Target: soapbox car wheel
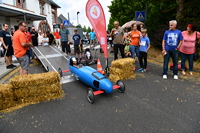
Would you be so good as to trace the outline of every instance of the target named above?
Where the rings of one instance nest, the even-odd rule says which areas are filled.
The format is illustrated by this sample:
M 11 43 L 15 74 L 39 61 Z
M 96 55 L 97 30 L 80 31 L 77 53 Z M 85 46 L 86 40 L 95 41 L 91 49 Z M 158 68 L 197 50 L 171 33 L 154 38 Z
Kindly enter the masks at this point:
M 49 67 L 47 65 L 46 68 L 47 72 L 49 72 Z
M 62 69 L 60 68 L 58 68 L 58 72 L 61 78 L 62 77 L 63 77 Z
M 120 80 L 119 79 L 116 83 L 116 85 L 121 86 L 118 88 L 118 92 L 123 93 L 125 90 L 125 84 Z
M 93 91 L 90 87 L 87 91 L 87 98 L 90 103 L 94 103 L 95 99 Z

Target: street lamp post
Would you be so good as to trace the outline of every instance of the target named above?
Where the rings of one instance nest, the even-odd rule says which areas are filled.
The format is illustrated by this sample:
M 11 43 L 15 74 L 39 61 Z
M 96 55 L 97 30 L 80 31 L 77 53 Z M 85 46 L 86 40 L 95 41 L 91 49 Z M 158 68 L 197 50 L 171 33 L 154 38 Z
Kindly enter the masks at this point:
M 77 25 L 79 25 L 78 16 L 78 15 L 80 12 L 78 10 L 77 15 Z

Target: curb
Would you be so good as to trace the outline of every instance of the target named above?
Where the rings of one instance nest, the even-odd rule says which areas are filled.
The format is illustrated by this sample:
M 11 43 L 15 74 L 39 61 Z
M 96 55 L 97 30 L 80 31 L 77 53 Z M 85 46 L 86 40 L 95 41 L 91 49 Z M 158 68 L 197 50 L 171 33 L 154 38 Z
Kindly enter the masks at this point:
M 0 80 L 7 75 L 19 67 L 21 65 L 16 65 L 18 66 L 14 68 L 7 71 L 1 75 L 0 76 Z

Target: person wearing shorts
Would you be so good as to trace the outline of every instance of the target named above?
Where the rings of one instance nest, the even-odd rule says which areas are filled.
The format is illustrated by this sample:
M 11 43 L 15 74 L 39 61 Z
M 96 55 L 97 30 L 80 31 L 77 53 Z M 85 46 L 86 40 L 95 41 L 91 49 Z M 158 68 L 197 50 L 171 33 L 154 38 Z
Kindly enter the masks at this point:
M 60 26 L 61 28 L 59 32 L 61 41 L 62 51 L 66 53 L 67 54 L 71 55 L 70 42 L 70 35 L 69 30 L 65 28 L 63 23 L 61 23 Z
M 27 54 L 27 50 L 29 50 L 29 48 L 33 46 L 32 43 L 28 42 L 26 37 L 24 33 L 26 30 L 26 26 L 27 28 L 26 22 L 24 22 L 20 21 L 18 24 L 19 29 L 16 31 L 13 37 L 14 53 L 16 57 L 19 62 L 21 67 L 20 71 L 20 75 L 24 75 L 28 74 L 29 64 L 29 59 Z
M 96 32 L 95 34 L 94 29 L 91 29 L 93 30 L 89 33 L 90 37 L 90 50 L 92 48 L 93 50 L 95 46 L 95 44 Z M 93 48 L 92 47 L 93 45 Z
M 78 30 L 76 29 L 74 29 L 74 33 L 75 33 L 72 38 L 73 38 L 74 44 L 74 48 L 76 56 L 77 61 L 79 57 L 80 54 L 80 59 L 79 62 L 80 62 L 82 58 L 81 57 L 82 57 L 81 50 L 81 37 L 78 33 Z
M 12 43 L 12 35 L 10 35 L 10 33 L 8 31 L 9 25 L 7 24 L 3 24 L 3 26 L 4 30 L 1 30 L 0 33 L 0 41 L 2 42 L 4 51 L 4 54 L 6 62 L 6 67 L 7 69 L 11 69 L 15 67 L 16 67 L 16 66 L 12 64 L 12 56 L 14 53 Z

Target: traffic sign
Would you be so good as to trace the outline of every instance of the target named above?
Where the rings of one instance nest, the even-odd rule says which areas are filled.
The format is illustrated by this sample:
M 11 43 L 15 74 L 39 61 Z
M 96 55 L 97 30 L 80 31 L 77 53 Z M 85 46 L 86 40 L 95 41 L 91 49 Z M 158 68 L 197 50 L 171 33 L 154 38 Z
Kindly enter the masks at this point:
M 67 20 L 64 21 L 64 26 L 69 26 L 70 24 L 71 23 Z
M 135 13 L 136 21 L 144 21 L 146 19 L 146 15 L 145 11 L 136 11 Z

